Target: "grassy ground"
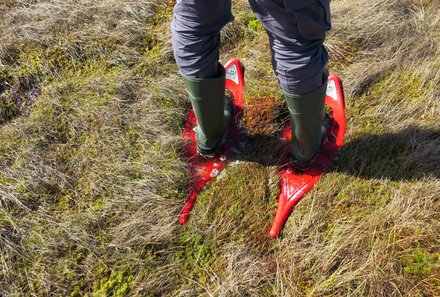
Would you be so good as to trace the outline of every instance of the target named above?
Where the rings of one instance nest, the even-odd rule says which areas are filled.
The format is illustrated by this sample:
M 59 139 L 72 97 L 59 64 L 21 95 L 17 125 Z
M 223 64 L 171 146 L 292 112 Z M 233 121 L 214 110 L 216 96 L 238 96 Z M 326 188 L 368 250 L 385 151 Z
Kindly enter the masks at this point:
M 180 131 L 189 105 L 172 56 L 169 27 L 173 1 L 95 1 L 89 0 L 41 1 L 2 0 L 0 5 L 0 186 L 0 293 L 5 296 L 389 296 L 440 296 L 440 290 L 440 42 L 440 3 L 435 0 L 332 0 L 333 28 L 326 43 L 331 55 L 330 70 L 340 76 L 345 84 L 349 132 L 340 160 L 295 209 L 279 239 L 269 239 L 266 234 L 275 213 L 278 183 L 272 147 L 285 113 L 278 86 L 270 65 L 270 53 L 265 33 L 244 0 L 234 1 L 235 21 L 224 29 L 221 61 L 238 56 L 246 66 L 247 110 L 245 121 L 251 139 L 243 147 L 242 160 L 229 165 L 222 176 L 208 186 L 199 198 L 189 224 L 184 227 L 177 226 L 177 218 L 188 189 L 188 179 L 182 159 Z

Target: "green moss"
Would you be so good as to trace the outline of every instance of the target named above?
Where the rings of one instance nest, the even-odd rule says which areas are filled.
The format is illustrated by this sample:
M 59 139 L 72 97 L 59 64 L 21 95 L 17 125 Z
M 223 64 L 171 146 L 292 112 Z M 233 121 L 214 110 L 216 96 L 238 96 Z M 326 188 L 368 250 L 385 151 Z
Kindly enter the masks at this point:
M 256 17 L 254 14 L 251 14 L 249 18 L 247 23 L 247 27 L 251 30 L 256 31 L 263 31 L 264 29 L 263 25 L 261 23 Z
M 379 182 L 373 182 L 369 179 L 356 178 L 343 186 L 337 194 L 335 198 L 338 202 L 338 206 L 336 209 L 338 216 L 346 214 L 348 210 L 351 218 L 357 220 L 367 216 L 384 207 L 389 202 L 389 196 L 385 194 L 390 191 L 391 187 L 387 184 Z
M 91 211 L 96 212 L 104 209 L 105 205 L 106 197 L 101 197 L 103 198 L 99 198 L 92 202 L 92 203 L 89 208 L 90 210 Z
M 182 245 L 177 252 L 173 255 L 172 260 L 173 263 L 178 263 L 179 270 L 176 272 L 185 278 L 180 279 L 182 286 L 187 286 L 191 284 L 188 280 L 193 279 L 197 279 L 200 284 L 209 284 L 209 272 L 215 267 L 223 262 L 217 256 L 218 248 L 211 237 L 199 234 L 192 228 L 191 228 L 181 233 L 177 239 L 177 243 Z
M 62 71 L 71 70 L 76 68 L 80 68 L 82 63 L 78 60 L 73 58 L 72 57 L 65 48 L 58 47 L 54 46 L 55 47 L 50 47 L 45 50 L 44 55 L 45 63 L 48 69 L 52 71 Z
M 243 218 L 244 216 L 244 212 L 241 203 L 240 199 L 230 206 L 227 212 L 230 215 L 235 216 L 239 218 Z
M 130 267 L 126 267 L 121 269 L 123 270 L 111 271 L 108 277 L 101 278 L 99 282 L 94 284 L 93 289 L 92 296 L 96 297 L 105 296 L 126 296 L 130 291 L 130 286 L 134 279 L 134 275 Z
M 425 93 L 425 86 L 420 76 L 404 71 L 399 71 L 395 70 L 387 74 L 363 94 L 352 99 L 346 102 L 349 106 L 349 126 L 353 133 L 379 135 L 385 133 L 387 128 L 395 123 L 397 113 L 401 116 L 407 113 L 409 115 L 414 113 L 414 107 L 423 102 L 423 97 Z M 385 113 L 389 110 L 389 114 Z
M 160 24 L 167 23 L 169 23 L 170 22 L 173 15 L 173 6 L 166 6 L 156 11 L 156 12 L 152 17 L 148 19 L 148 24 L 153 26 L 156 27 Z
M 202 266 L 206 264 L 211 260 L 213 256 L 212 252 L 214 248 L 210 242 L 210 240 L 199 235 L 191 235 L 186 233 L 182 233 L 180 238 L 184 243 L 184 247 L 173 256 L 177 260 L 185 260 L 183 267 L 187 270 L 190 271 L 197 267 Z
M 407 104 L 421 99 L 421 96 L 423 96 L 423 86 L 422 81 L 420 77 L 411 73 L 402 71 L 403 72 L 393 72 L 386 76 L 381 80 L 375 84 L 369 93 L 369 95 L 376 98 L 381 96 L 387 98 L 390 103 L 395 104 L 403 101 Z
M 79 286 L 75 286 L 73 291 L 70 293 L 70 297 L 82 297 L 83 295 L 83 294 L 80 287 Z
M 151 58 L 155 57 L 159 55 L 161 50 L 162 50 L 162 46 L 159 44 L 155 44 L 150 47 L 151 48 L 146 48 L 145 57 L 147 58 Z
M 404 268 L 404 272 L 412 277 L 421 278 L 428 276 L 431 272 L 436 273 L 440 273 L 440 253 L 430 253 L 423 250 L 419 248 L 412 250 L 406 254 L 401 258 Z
M 19 57 L 19 61 L 18 74 L 25 77 L 41 75 L 43 69 L 42 56 L 43 54 L 41 50 L 34 50 L 28 53 L 26 52 L 22 52 Z

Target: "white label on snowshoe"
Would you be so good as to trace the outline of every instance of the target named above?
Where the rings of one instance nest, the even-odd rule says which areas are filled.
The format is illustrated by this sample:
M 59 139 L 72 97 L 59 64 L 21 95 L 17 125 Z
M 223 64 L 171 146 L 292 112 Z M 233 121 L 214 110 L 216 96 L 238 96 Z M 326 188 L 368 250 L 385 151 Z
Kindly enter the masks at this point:
M 335 101 L 339 100 L 338 99 L 337 97 L 337 93 L 336 86 L 334 80 L 329 80 L 328 83 L 326 93 L 326 95 L 330 97 Z
M 238 85 L 239 83 L 238 77 L 237 68 L 235 64 L 233 64 L 227 69 L 226 74 L 226 79 L 232 80 L 236 84 Z
M 216 177 L 221 172 L 217 169 L 213 169 L 210 175 L 212 178 Z

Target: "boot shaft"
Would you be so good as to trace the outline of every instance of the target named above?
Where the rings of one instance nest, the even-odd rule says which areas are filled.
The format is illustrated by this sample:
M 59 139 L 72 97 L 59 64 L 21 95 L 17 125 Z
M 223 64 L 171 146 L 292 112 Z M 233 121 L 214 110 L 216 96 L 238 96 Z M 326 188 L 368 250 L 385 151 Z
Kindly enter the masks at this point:
M 323 131 L 323 122 L 325 118 L 324 103 L 327 85 L 325 82 L 320 88 L 310 93 L 301 95 L 284 93 L 284 97 L 286 101 L 289 110 L 291 122 L 292 136 L 292 154 L 294 159 L 306 162 L 312 160 L 318 151 L 322 141 Z
M 225 92 L 225 71 L 223 66 L 219 65 L 219 76 L 214 78 L 190 78 L 182 75 L 184 83 L 190 99 L 193 110 L 197 119 L 197 128 L 196 133 L 197 145 L 200 150 L 205 150 L 207 151 L 215 149 L 220 143 L 226 132 L 226 122 L 224 114 L 224 110 L 225 102 L 224 98 Z

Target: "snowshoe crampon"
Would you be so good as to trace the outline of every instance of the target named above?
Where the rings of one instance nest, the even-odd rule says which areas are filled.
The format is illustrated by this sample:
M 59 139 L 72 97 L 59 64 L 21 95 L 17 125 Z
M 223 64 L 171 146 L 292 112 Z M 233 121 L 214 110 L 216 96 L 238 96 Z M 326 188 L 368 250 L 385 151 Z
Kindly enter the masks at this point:
M 191 110 L 188 115 L 183 131 L 184 149 L 185 158 L 189 166 L 190 174 L 190 190 L 185 204 L 179 218 L 179 223 L 183 225 L 188 221 L 190 213 L 196 201 L 197 197 L 209 181 L 218 176 L 232 155 L 232 150 L 236 145 L 240 135 L 240 122 L 243 115 L 244 95 L 244 78 L 243 67 L 237 59 L 233 59 L 224 65 L 226 73 L 225 89 L 230 92 L 232 97 L 233 107 L 232 115 L 233 117 L 229 126 L 225 141 L 211 158 L 205 158 L 197 154 L 195 128 L 196 130 L 197 122 L 194 112 Z
M 337 156 L 342 145 L 343 147 L 346 127 L 345 106 L 342 84 L 339 78 L 334 75 L 329 75 L 325 103 L 330 111 L 328 114 L 327 140 L 322 146 L 318 154 L 308 170 L 300 172 L 291 165 L 289 161 L 290 151 L 291 153 L 290 142 L 292 135 L 292 131 L 288 123 L 283 131 L 281 139 L 284 144 L 284 151 L 285 157 L 282 165 L 279 170 L 280 180 L 280 194 L 278 198 L 278 207 L 274 221 L 269 233 L 270 237 L 277 237 L 285 223 L 292 210 L 296 205 L 321 177 L 326 171 Z
M 291 150 L 290 145 L 292 134 L 289 123 L 287 123 L 281 137 L 285 159 L 279 169 L 280 181 L 280 194 L 278 200 L 278 206 L 275 218 L 269 233 L 270 237 L 277 237 L 294 207 L 324 174 L 339 153 L 339 149 L 343 146 L 346 128 L 345 105 L 341 81 L 336 75 L 329 75 L 325 103 L 329 110 L 328 116 L 327 141 L 323 144 L 310 169 L 300 172 L 292 166 L 289 160 Z M 189 216 L 199 194 L 210 180 L 218 176 L 233 154 L 233 149 L 237 144 L 241 134 L 241 126 L 240 122 L 243 116 L 244 98 L 244 79 L 243 66 L 236 58 L 225 64 L 226 74 L 225 88 L 232 94 L 233 108 L 233 118 L 230 124 L 225 141 L 211 158 L 205 158 L 197 154 L 195 130 L 198 122 L 192 109 L 188 115 L 183 131 L 185 159 L 189 165 L 190 175 L 190 190 L 185 204 L 179 218 L 179 223 L 183 225 L 189 220 Z

